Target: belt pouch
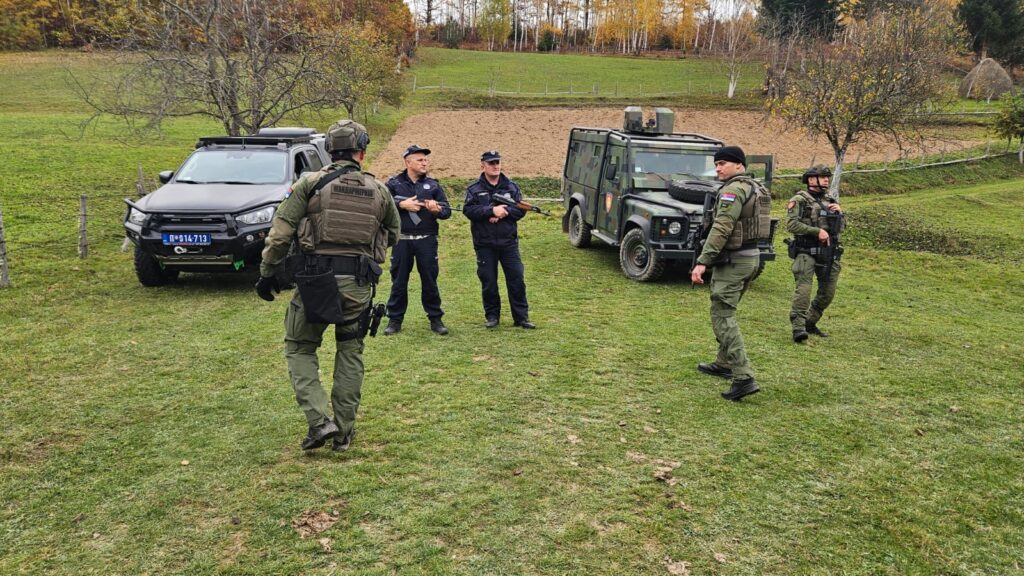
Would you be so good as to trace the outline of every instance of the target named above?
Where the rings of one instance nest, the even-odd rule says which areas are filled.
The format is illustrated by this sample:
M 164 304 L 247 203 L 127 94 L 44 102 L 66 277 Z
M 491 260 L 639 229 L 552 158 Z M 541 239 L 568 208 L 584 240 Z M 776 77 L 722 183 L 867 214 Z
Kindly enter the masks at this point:
M 303 304 L 307 321 L 317 324 L 340 324 L 343 320 L 343 310 L 333 270 L 328 270 L 327 272 L 312 274 L 304 273 L 296 274 L 294 278 Z

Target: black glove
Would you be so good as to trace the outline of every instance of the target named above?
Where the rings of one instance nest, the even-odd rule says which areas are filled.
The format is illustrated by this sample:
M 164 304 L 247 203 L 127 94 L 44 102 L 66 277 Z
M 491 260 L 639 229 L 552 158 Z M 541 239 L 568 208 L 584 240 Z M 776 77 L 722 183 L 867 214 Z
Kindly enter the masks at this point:
M 255 289 L 258 296 L 262 299 L 268 301 L 274 301 L 275 298 L 271 291 L 278 293 L 281 291 L 279 283 L 275 276 L 269 277 L 261 276 L 255 285 Z

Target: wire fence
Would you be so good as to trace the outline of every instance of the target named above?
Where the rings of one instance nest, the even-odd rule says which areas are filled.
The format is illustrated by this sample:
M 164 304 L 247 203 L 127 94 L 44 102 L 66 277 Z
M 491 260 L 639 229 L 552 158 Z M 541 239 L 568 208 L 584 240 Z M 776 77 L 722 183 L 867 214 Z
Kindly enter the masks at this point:
M 446 82 L 443 77 L 438 80 L 438 84 L 429 85 L 419 84 L 417 76 L 413 75 L 411 90 L 414 94 L 419 91 L 441 91 L 466 92 L 491 96 L 511 96 L 534 97 L 554 96 L 587 97 L 611 97 L 666 98 L 699 95 L 727 95 L 727 88 L 716 84 L 714 80 L 702 81 L 687 81 L 685 90 L 665 90 L 660 86 L 617 82 L 604 84 L 596 82 L 582 83 L 572 81 L 557 83 L 545 81 L 543 90 L 533 87 L 524 91 L 522 81 L 518 81 L 515 86 L 503 85 L 499 87 L 497 80 L 490 80 L 486 86 L 454 85 Z M 734 96 L 756 96 L 761 94 L 760 87 L 737 87 L 734 92 Z

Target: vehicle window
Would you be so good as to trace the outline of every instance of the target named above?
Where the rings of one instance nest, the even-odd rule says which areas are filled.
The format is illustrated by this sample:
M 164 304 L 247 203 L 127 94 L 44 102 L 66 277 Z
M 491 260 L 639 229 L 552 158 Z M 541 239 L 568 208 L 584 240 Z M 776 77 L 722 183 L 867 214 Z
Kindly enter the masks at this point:
M 320 171 L 323 167 L 322 163 L 318 155 L 315 151 L 307 151 L 304 153 L 308 156 L 309 171 Z
M 285 183 L 287 176 L 287 152 L 272 150 L 205 150 L 193 154 L 177 173 L 175 180 L 179 182 L 200 183 L 269 184 Z
M 298 179 L 302 173 L 308 171 L 308 161 L 305 154 L 300 151 L 295 153 L 294 158 L 294 167 L 293 180 Z
M 713 159 L 713 155 L 709 154 L 689 153 L 681 153 L 681 151 L 661 150 L 657 151 L 651 150 L 636 150 L 634 157 L 634 173 L 655 173 L 664 175 L 687 174 L 700 178 L 715 178 L 715 173 Z

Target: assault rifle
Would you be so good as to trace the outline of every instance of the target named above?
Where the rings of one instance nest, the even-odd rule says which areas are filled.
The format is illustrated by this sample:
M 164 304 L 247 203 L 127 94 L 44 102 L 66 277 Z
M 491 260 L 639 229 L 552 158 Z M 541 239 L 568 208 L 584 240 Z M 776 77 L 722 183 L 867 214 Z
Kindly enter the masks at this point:
M 532 211 L 547 216 L 551 216 L 551 214 L 542 210 L 537 206 L 524 201 L 516 201 L 507 195 L 497 194 L 492 194 L 492 201 L 498 204 L 517 208 L 526 211 Z
M 840 260 L 844 250 L 840 243 L 840 239 L 839 235 L 843 228 L 845 223 L 844 216 L 841 212 L 829 212 L 824 215 L 828 228 L 829 241 L 827 246 L 818 246 L 818 257 L 816 260 L 816 266 L 823 266 L 822 282 L 827 283 L 830 279 L 834 263 Z
M 394 200 L 399 203 L 409 199 L 416 200 L 416 204 L 423 208 L 427 205 L 417 197 L 395 196 Z M 409 212 L 410 219 L 414 225 L 418 225 L 422 220 L 416 212 Z M 443 207 L 451 208 L 449 203 L 445 202 L 437 202 L 437 204 Z

